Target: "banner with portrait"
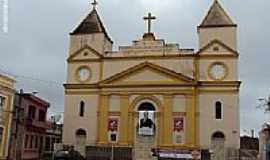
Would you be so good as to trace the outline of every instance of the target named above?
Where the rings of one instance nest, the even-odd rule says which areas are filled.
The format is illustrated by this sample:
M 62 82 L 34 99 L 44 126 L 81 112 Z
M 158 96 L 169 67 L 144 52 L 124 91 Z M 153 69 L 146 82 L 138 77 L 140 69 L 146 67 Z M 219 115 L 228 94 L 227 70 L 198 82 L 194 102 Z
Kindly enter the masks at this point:
M 117 132 L 118 130 L 118 119 L 116 118 L 109 118 L 108 125 L 108 131 L 111 132 Z
M 139 135 L 147 136 L 151 136 L 154 135 L 154 125 L 155 127 L 154 118 L 154 111 L 140 111 L 139 114 L 139 127 L 138 131 Z
M 173 130 L 175 132 L 180 132 L 184 131 L 184 118 L 182 117 L 176 117 L 175 119 L 174 117 L 174 121 Z
M 119 122 L 119 118 L 115 117 L 110 117 L 108 120 L 108 140 L 111 142 L 116 142 L 118 139 Z
M 185 142 L 185 118 L 184 116 L 180 116 L 178 117 L 174 117 L 173 120 L 173 140 L 174 138 L 173 142 L 176 144 L 184 144 Z

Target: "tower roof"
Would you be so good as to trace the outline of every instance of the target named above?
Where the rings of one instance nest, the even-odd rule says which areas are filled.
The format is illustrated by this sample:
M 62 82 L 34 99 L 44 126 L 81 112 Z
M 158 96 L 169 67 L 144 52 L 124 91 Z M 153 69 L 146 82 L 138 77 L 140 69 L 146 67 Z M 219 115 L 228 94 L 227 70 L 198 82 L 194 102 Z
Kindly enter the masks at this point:
M 72 35 L 78 35 L 87 34 L 100 33 L 104 33 L 106 37 L 109 41 L 113 42 L 107 33 L 105 28 L 99 16 L 97 11 L 94 6 L 93 10 L 92 10 L 86 17 L 78 26 L 74 31 L 69 34 Z
M 219 0 L 214 0 L 214 2 L 210 9 L 209 10 L 206 16 L 202 22 L 199 26 L 200 27 L 212 27 L 229 26 L 236 26 L 236 25 L 229 16 L 218 1 Z

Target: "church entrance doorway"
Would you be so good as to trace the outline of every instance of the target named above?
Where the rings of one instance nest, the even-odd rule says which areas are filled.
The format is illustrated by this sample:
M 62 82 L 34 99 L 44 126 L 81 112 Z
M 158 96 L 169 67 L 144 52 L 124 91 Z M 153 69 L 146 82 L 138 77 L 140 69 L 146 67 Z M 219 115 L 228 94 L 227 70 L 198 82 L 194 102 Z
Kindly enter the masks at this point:
M 221 132 L 215 132 L 212 136 L 211 143 L 211 147 L 213 151 L 213 155 L 211 156 L 214 156 L 210 159 L 220 160 L 224 160 L 225 154 L 225 147 L 224 149 L 225 141 L 225 137 L 223 133 Z
M 157 126 L 156 113 L 156 107 L 154 103 L 146 101 L 147 102 L 142 102 L 138 104 L 137 109 L 137 116 L 135 117 L 136 129 L 135 137 L 134 150 L 134 159 L 139 160 L 147 160 L 156 159 L 152 155 L 151 149 L 156 145 L 156 140 L 157 134 L 156 130 Z
M 78 129 L 75 134 L 75 138 L 76 142 L 75 146 L 75 150 L 80 152 L 84 157 L 85 155 L 85 150 L 87 135 L 86 131 L 83 129 Z

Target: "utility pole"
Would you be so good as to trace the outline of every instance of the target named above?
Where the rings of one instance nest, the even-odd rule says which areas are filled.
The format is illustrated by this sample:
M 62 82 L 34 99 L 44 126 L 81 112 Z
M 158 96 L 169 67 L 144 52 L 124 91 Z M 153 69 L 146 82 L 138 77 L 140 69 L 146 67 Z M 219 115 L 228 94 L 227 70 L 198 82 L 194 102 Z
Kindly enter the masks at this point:
M 111 156 L 111 160 L 114 160 L 114 146 L 112 142 L 112 146 L 111 151 L 112 149 Z
M 23 141 L 24 139 L 24 116 L 25 118 L 24 112 L 24 108 L 22 106 L 22 102 L 23 94 L 24 94 L 22 89 L 21 89 L 18 95 L 19 97 L 18 102 L 18 106 L 15 107 L 17 107 L 16 124 L 15 136 L 16 140 L 16 160 L 21 160 L 22 158 Z

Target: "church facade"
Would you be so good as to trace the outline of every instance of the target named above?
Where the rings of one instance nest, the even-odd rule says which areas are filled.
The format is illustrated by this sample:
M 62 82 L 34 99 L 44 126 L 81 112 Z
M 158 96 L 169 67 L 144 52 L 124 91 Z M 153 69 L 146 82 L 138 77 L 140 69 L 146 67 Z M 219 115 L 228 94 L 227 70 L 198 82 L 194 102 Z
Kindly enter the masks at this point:
M 237 150 L 240 146 L 239 101 L 239 93 L 240 83 L 238 74 L 237 25 L 232 21 L 219 2 L 215 0 L 212 5 L 202 23 L 198 26 L 199 50 L 180 48 L 178 44 L 171 44 L 162 39 L 157 39 L 151 31 L 151 20 L 156 19 L 150 14 L 144 18 L 148 23 L 149 28 L 140 40 L 133 41 L 131 46 L 120 46 L 118 51 L 112 51 L 113 43 L 100 18 L 94 3 L 93 9 L 74 31 L 70 33 L 70 47 L 67 62 L 67 81 L 65 85 L 65 104 L 63 144 L 72 145 L 89 159 L 109 159 L 114 156 L 118 159 L 151 159 L 156 157 L 163 158 L 171 158 L 188 159 L 203 150 L 208 150 L 215 159 L 225 159 L 227 150 Z

